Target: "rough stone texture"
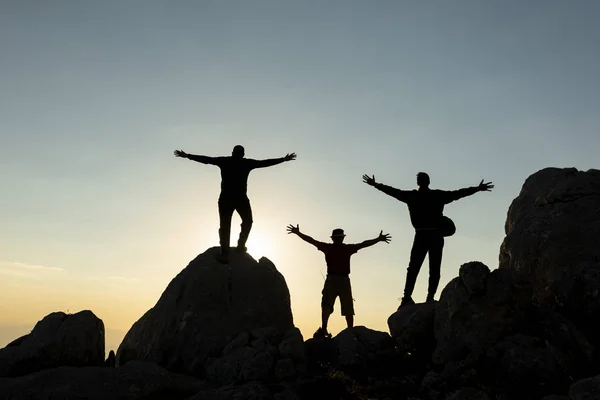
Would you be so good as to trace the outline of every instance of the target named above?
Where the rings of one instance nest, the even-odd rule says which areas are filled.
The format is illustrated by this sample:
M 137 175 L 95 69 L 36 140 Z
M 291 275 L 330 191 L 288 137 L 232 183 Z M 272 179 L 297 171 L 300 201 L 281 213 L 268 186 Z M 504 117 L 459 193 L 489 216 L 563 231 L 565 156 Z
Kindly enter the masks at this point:
M 255 382 L 251 382 L 241 385 L 231 385 L 216 389 L 200 392 L 186 400 L 273 400 L 274 396 L 268 388 L 262 384 Z
M 358 326 L 351 328 L 347 328 L 334 337 L 334 341 L 336 342 L 339 356 L 339 361 L 342 366 L 364 366 L 378 353 L 390 349 L 394 347 L 394 342 L 388 333 L 372 330 L 363 326 Z
M 513 333 L 523 322 L 529 310 L 531 295 L 531 291 L 529 285 L 521 280 L 513 271 L 505 269 L 492 271 L 486 279 L 484 293 L 476 295 L 470 295 L 461 277 L 454 278 L 444 289 L 437 305 L 434 320 L 434 333 L 437 344 L 433 357 L 434 364 L 444 364 L 451 360 L 464 357 L 466 352 L 482 350 L 497 342 L 501 338 Z
M 594 348 L 587 339 L 571 321 L 558 313 L 550 309 L 534 307 L 531 310 L 526 320 L 527 324 L 526 329 L 520 330 L 524 333 L 541 339 L 545 342 L 547 346 L 551 346 L 553 354 L 559 363 L 563 374 L 567 376 L 571 379 L 579 379 L 587 376 L 593 367 Z
M 280 355 L 283 357 L 288 357 L 297 363 L 304 363 L 306 358 L 303 337 L 299 329 L 297 328 L 293 328 L 285 334 L 278 347 Z
M 516 334 L 500 341 L 486 353 L 486 363 L 489 368 L 488 374 L 497 382 L 498 386 L 515 389 L 517 393 L 535 395 L 555 393 L 568 387 L 568 376 L 561 363 L 562 355 L 559 350 L 544 340 L 534 337 L 520 334 Z
M 447 400 L 491 400 L 489 396 L 484 392 L 480 390 L 470 387 L 466 387 L 458 390 L 454 392 L 447 397 Z
M 459 275 L 469 294 L 473 295 L 482 294 L 485 290 L 485 283 L 490 272 L 489 268 L 484 264 L 478 261 L 474 261 L 462 265 L 459 270 Z
M 234 383 L 241 380 L 241 373 L 244 366 L 252 361 L 259 353 L 258 351 L 250 347 L 244 347 L 231 353 L 212 362 L 207 368 L 207 377 L 211 380 L 220 384 L 225 384 Z
M 17 378 L 0 378 L 0 398 L 14 400 L 68 400 L 77 399 L 100 400 L 130 400 L 185 399 L 206 388 L 204 383 L 192 377 L 170 373 L 154 364 L 138 361 L 133 361 L 119 368 L 85 367 L 81 368 L 71 367 L 64 367 L 49 369 Z
M 556 309 L 571 320 L 592 342 L 598 351 L 600 347 L 600 262 L 584 262 L 573 268 L 565 270 L 563 273 L 562 279 L 555 283 L 556 303 Z
M 247 332 L 242 332 L 231 342 L 226 346 L 225 347 L 222 352 L 223 356 L 226 356 L 242 348 L 247 345 L 250 339 L 250 334 Z
M 288 379 L 293 377 L 296 375 L 296 371 L 294 363 L 292 359 L 288 358 L 283 358 L 278 360 L 275 368 L 275 375 L 276 379 L 280 381 Z
M 132 327 L 125 337 L 117 352 L 117 365 L 136 359 L 154 362 L 172 371 L 203 376 L 208 359 L 220 356 L 224 346 L 238 335 L 259 329 L 265 337 L 283 333 L 293 327 L 289 291 L 283 277 L 269 260 L 263 257 L 257 262 L 248 254 L 232 253 L 230 264 L 220 264 L 215 258 L 221 249 L 215 246 L 197 257 L 172 280 L 154 307 L 147 312 Z M 246 339 L 240 337 L 241 343 Z
M 594 377 L 583 379 L 576 382 L 570 387 L 569 392 L 569 400 L 595 400 L 600 399 L 600 375 Z
M 574 268 L 585 262 L 600 262 L 600 247 L 597 242 L 600 235 L 600 170 L 579 171 L 574 168 L 545 168 L 529 176 L 524 183 L 518 197 L 514 199 L 508 211 L 505 227 L 506 236 L 500 250 L 500 268 L 512 269 L 525 275 L 532 281 L 535 299 L 543 304 L 553 304 L 555 300 L 555 285 L 562 277 L 564 272 Z
M 8 346 L 0 350 L 0 376 L 19 376 L 46 369 L 64 366 L 101 366 L 104 362 L 105 351 L 104 332 L 104 323 L 90 311 L 86 310 L 73 314 L 66 314 L 62 312 L 51 313 L 36 324 L 32 332 L 14 341 Z
M 395 341 L 398 348 L 402 351 L 415 354 L 429 358 L 435 347 L 435 340 L 433 332 L 434 326 L 434 317 L 437 302 L 433 302 L 406 306 L 401 308 L 390 316 L 387 321 L 391 336 Z
M 241 384 L 246 382 L 255 381 L 269 382 L 274 380 L 284 380 L 296 377 L 305 371 L 306 358 L 303 339 L 299 329 L 293 327 L 283 334 L 273 335 L 262 335 L 269 330 L 253 330 L 257 337 L 250 333 L 244 332 L 235 337 L 229 344 L 225 346 L 221 356 L 214 358 L 207 362 L 206 377 L 214 384 L 224 385 L 231 384 Z

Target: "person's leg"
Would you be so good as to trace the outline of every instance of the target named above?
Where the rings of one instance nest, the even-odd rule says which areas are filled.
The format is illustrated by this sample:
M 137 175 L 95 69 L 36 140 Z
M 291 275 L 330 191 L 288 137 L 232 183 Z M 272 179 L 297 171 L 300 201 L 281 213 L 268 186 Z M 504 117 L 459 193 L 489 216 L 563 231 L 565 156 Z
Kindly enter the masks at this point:
M 330 308 L 322 307 L 322 313 L 321 317 L 322 321 L 321 327 L 325 333 L 327 333 L 327 329 L 328 323 L 329 318 L 332 313 L 332 311 Z
M 352 328 L 354 324 L 354 313 L 353 300 L 351 286 L 349 277 L 344 278 L 340 279 L 339 295 L 340 299 L 341 310 L 341 314 L 345 317 L 348 328 Z
M 220 198 L 218 203 L 220 223 L 219 233 L 219 237 L 221 249 L 221 260 L 226 261 L 229 254 L 230 242 L 230 234 L 232 215 L 234 210 L 234 206 L 231 200 L 226 198 Z
M 354 323 L 354 316 L 352 315 L 346 315 L 345 318 L 346 318 L 347 326 L 348 328 L 352 328 Z
M 428 289 L 427 302 L 433 301 L 439 284 L 444 241 L 444 237 L 440 235 L 433 235 L 430 239 L 429 252 L 429 266 L 430 272 Z
M 325 281 L 324 287 L 322 293 L 321 307 L 322 311 L 321 316 L 321 327 L 315 332 L 314 337 L 325 337 L 329 336 L 327 329 L 329 317 L 333 313 L 335 300 L 338 294 L 335 291 L 334 283 L 328 276 Z
M 416 231 L 411 252 L 409 264 L 407 271 L 403 302 L 411 303 L 412 297 L 418 274 L 422 265 L 428 250 L 426 234 Z
M 335 300 L 338 295 L 335 283 L 333 278 L 328 276 L 325 280 L 325 284 L 323 286 L 321 301 L 321 327 L 315 332 L 314 337 L 329 337 L 331 336 L 327 330 L 327 325 L 329 321 L 329 317 L 333 314 L 333 307 L 335 303 Z
M 249 236 L 253 221 L 251 207 L 249 199 L 247 197 L 239 201 L 236 207 L 236 210 L 240 216 L 241 220 L 241 228 L 240 235 L 238 240 L 237 249 L 242 251 L 246 251 L 246 242 Z

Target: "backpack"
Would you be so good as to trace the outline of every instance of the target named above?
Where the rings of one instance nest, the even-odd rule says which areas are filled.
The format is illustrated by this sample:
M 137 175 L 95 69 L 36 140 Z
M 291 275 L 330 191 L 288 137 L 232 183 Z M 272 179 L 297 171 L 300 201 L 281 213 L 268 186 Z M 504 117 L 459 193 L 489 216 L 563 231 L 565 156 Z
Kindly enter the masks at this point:
M 442 236 L 447 237 L 454 235 L 456 231 L 456 227 L 454 223 L 450 218 L 446 216 L 442 216 L 440 222 L 439 230 L 442 235 Z

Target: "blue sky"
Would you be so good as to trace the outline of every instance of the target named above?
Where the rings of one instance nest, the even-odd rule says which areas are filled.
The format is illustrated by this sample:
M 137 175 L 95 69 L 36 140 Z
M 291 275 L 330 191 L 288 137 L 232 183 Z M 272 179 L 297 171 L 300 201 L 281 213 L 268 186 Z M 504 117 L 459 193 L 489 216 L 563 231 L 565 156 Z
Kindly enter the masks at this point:
M 598 168 L 600 90 L 599 3 L 594 1 L 456 1 L 179 1 L 78 2 L 4 1 L 0 6 L 0 184 L 3 189 L 0 199 L 0 325 L 32 324 L 53 310 L 92 308 L 110 328 L 125 330 L 156 301 L 168 283 L 194 256 L 217 243 L 219 169 L 172 157 L 175 149 L 206 155 L 228 155 L 235 144 L 244 144 L 248 158 L 272 158 L 296 151 L 297 161 L 251 173 L 249 193 L 256 220 L 248 243 L 252 254 L 271 258 L 287 279 L 296 323 L 307 336 L 318 327 L 324 257 L 312 247 L 285 233 L 287 223 L 300 224 L 301 231 L 325 241 L 334 227 L 344 227 L 349 243 L 375 237 L 381 229 L 392 234 L 392 242 L 361 251 L 351 261 L 357 323 L 383 330 L 402 293 L 413 233 L 406 206 L 361 183 L 362 173 L 375 174 L 378 181 L 407 190 L 415 187 L 416 172 L 429 172 L 433 188 L 452 189 L 475 185 L 482 179 L 494 181 L 494 192 L 478 194 L 447 206 L 446 213 L 457 223 L 458 233 L 446 242 L 440 291 L 466 261 L 479 260 L 496 269 L 507 209 L 528 175 L 547 166 Z M 414 298 L 426 297 L 427 263 L 420 274 Z M 344 326 L 337 303 L 331 324 L 334 333 Z M 237 216 L 233 223 L 233 236 L 240 230 Z

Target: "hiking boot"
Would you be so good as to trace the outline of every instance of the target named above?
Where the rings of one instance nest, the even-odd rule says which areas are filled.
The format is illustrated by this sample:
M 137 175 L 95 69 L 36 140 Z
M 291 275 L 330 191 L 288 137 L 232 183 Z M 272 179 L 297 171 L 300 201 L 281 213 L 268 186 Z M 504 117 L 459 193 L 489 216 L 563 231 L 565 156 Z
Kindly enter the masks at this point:
M 320 339 L 331 338 L 332 336 L 329 332 L 321 327 L 314 333 L 313 338 L 316 339 Z
M 398 308 L 398 310 L 403 307 L 409 305 L 414 305 L 415 303 L 411 296 L 405 297 L 407 296 L 403 297 L 400 305 Z
M 229 262 L 229 258 L 228 254 L 224 254 L 222 253 L 216 256 L 216 260 L 224 264 L 228 264 Z

